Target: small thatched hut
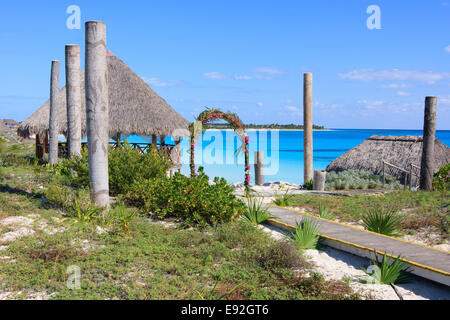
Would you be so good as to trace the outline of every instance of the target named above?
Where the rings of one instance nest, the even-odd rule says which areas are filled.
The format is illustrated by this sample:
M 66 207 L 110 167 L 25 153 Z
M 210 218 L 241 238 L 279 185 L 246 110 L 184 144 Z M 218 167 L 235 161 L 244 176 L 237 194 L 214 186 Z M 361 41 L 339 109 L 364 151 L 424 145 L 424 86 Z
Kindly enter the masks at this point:
M 179 114 L 163 99 L 152 90 L 146 82 L 132 71 L 123 61 L 109 53 L 108 58 L 109 120 L 110 137 L 114 137 L 118 134 L 136 134 L 146 136 L 166 136 L 181 137 L 189 135 L 188 127 L 190 123 Z M 18 134 L 24 138 L 33 135 L 45 135 L 49 127 L 49 100 L 18 126 Z M 59 133 L 66 135 L 67 128 L 66 88 L 64 86 L 59 93 L 59 112 L 58 117 Z M 81 86 L 82 104 L 82 136 L 86 136 L 86 113 L 84 72 L 82 72 Z
M 383 160 L 409 172 L 412 163 L 413 166 L 420 167 L 421 163 L 423 137 L 419 136 L 372 136 L 354 148 L 350 150 L 332 162 L 326 169 L 326 171 L 342 171 L 351 169 L 371 171 L 376 174 L 381 174 L 383 169 Z M 435 153 L 434 171 L 436 172 L 440 167 L 445 165 L 450 162 L 450 149 L 436 138 L 435 143 Z M 405 173 L 394 168 L 390 168 L 388 173 L 403 182 L 404 181 Z M 418 169 L 414 168 L 416 171 L 413 173 L 418 174 Z

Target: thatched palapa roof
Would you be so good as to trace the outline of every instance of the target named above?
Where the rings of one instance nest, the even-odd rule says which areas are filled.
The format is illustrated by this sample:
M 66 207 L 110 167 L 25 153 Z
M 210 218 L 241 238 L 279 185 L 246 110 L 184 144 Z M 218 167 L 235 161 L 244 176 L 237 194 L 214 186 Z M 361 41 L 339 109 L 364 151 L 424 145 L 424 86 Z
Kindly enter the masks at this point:
M 109 129 L 111 137 L 118 133 L 130 135 L 135 134 L 149 136 L 154 134 L 181 137 L 189 135 L 188 128 L 189 122 L 174 110 L 168 103 L 152 90 L 146 82 L 132 71 L 123 61 L 108 53 L 108 78 L 109 100 Z M 28 137 L 34 134 L 44 134 L 49 127 L 49 110 L 50 104 L 49 100 L 21 124 L 18 129 L 18 134 L 23 137 Z M 58 97 L 59 101 L 58 125 L 60 134 L 67 134 L 66 86 L 59 91 Z M 84 70 L 81 75 L 82 115 L 82 136 L 86 136 L 86 118 L 85 87 Z
M 411 164 L 415 165 L 420 167 L 421 163 L 423 137 L 419 136 L 372 136 L 354 148 L 350 150 L 332 162 L 326 169 L 328 171 L 342 171 L 351 169 L 371 171 L 376 174 L 382 174 L 383 160 L 406 170 L 409 170 Z M 440 167 L 445 165 L 450 162 L 450 149 L 436 138 L 435 143 L 435 153 L 434 171 L 436 172 Z M 393 169 L 388 173 L 398 179 L 403 179 L 404 175 L 400 170 Z

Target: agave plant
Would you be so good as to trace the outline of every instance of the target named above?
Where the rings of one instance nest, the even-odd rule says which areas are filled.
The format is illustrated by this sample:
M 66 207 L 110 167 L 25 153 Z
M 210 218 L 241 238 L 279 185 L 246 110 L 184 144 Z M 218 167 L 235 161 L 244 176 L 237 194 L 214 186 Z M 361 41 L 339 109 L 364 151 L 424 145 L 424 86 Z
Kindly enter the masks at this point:
M 334 217 L 331 211 L 330 211 L 328 206 L 322 205 L 322 203 L 319 203 L 319 215 L 321 218 L 329 220 L 333 220 Z
M 367 275 L 360 278 L 360 282 L 364 283 L 379 284 L 400 284 L 409 282 L 410 276 L 406 273 L 411 270 L 406 264 L 405 262 L 401 261 L 401 256 L 399 256 L 391 262 L 389 262 L 385 252 L 383 256 L 383 259 L 380 266 L 373 260 L 373 265 L 366 269 L 362 268 Z
M 297 223 L 295 233 L 292 234 L 292 236 L 296 246 L 301 249 L 316 249 L 318 244 L 319 236 L 319 227 L 318 223 L 314 220 L 310 218 L 304 218 L 301 223 Z
M 247 206 L 246 210 L 242 213 L 242 218 L 252 223 L 259 224 L 273 217 L 268 210 L 267 206 L 263 205 L 263 199 L 259 198 L 249 195 L 247 198 Z
M 366 229 L 370 231 L 390 236 L 398 236 L 399 234 L 398 229 L 401 218 L 397 213 L 395 209 L 387 208 L 377 208 L 368 211 L 362 218 L 363 224 Z

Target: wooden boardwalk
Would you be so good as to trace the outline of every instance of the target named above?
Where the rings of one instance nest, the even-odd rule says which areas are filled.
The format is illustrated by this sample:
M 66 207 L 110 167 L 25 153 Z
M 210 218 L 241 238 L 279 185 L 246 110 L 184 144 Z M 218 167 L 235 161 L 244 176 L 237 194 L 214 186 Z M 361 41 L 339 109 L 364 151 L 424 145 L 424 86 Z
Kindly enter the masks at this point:
M 291 232 L 294 230 L 296 223 L 301 222 L 304 217 L 309 217 L 315 220 L 319 223 L 321 239 L 324 244 L 345 251 L 374 260 L 376 251 L 379 258 L 386 252 L 389 257 L 396 257 L 401 255 L 401 259 L 409 265 L 413 274 L 450 286 L 450 252 L 445 251 L 387 236 L 382 235 L 344 224 L 319 218 L 300 211 L 278 207 L 273 205 L 269 205 L 269 210 L 274 217 L 268 223 L 277 227 Z

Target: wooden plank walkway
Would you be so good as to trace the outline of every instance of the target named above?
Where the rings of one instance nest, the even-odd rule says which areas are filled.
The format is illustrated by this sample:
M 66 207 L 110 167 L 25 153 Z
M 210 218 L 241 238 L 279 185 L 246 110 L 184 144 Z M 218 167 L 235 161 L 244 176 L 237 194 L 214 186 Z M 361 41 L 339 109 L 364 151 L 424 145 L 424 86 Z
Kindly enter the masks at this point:
M 402 260 L 406 262 L 412 269 L 411 273 L 415 274 L 422 277 L 450 286 L 450 252 L 449 252 L 391 237 L 382 235 L 358 228 L 340 223 L 316 217 L 300 211 L 278 207 L 274 205 L 269 205 L 269 210 L 274 217 L 268 223 L 282 229 L 292 232 L 295 228 L 296 223 L 301 222 L 304 217 L 309 217 L 318 222 L 323 243 L 329 246 L 374 260 L 376 251 L 379 258 L 386 252 L 388 256 L 395 257 L 401 255 Z

